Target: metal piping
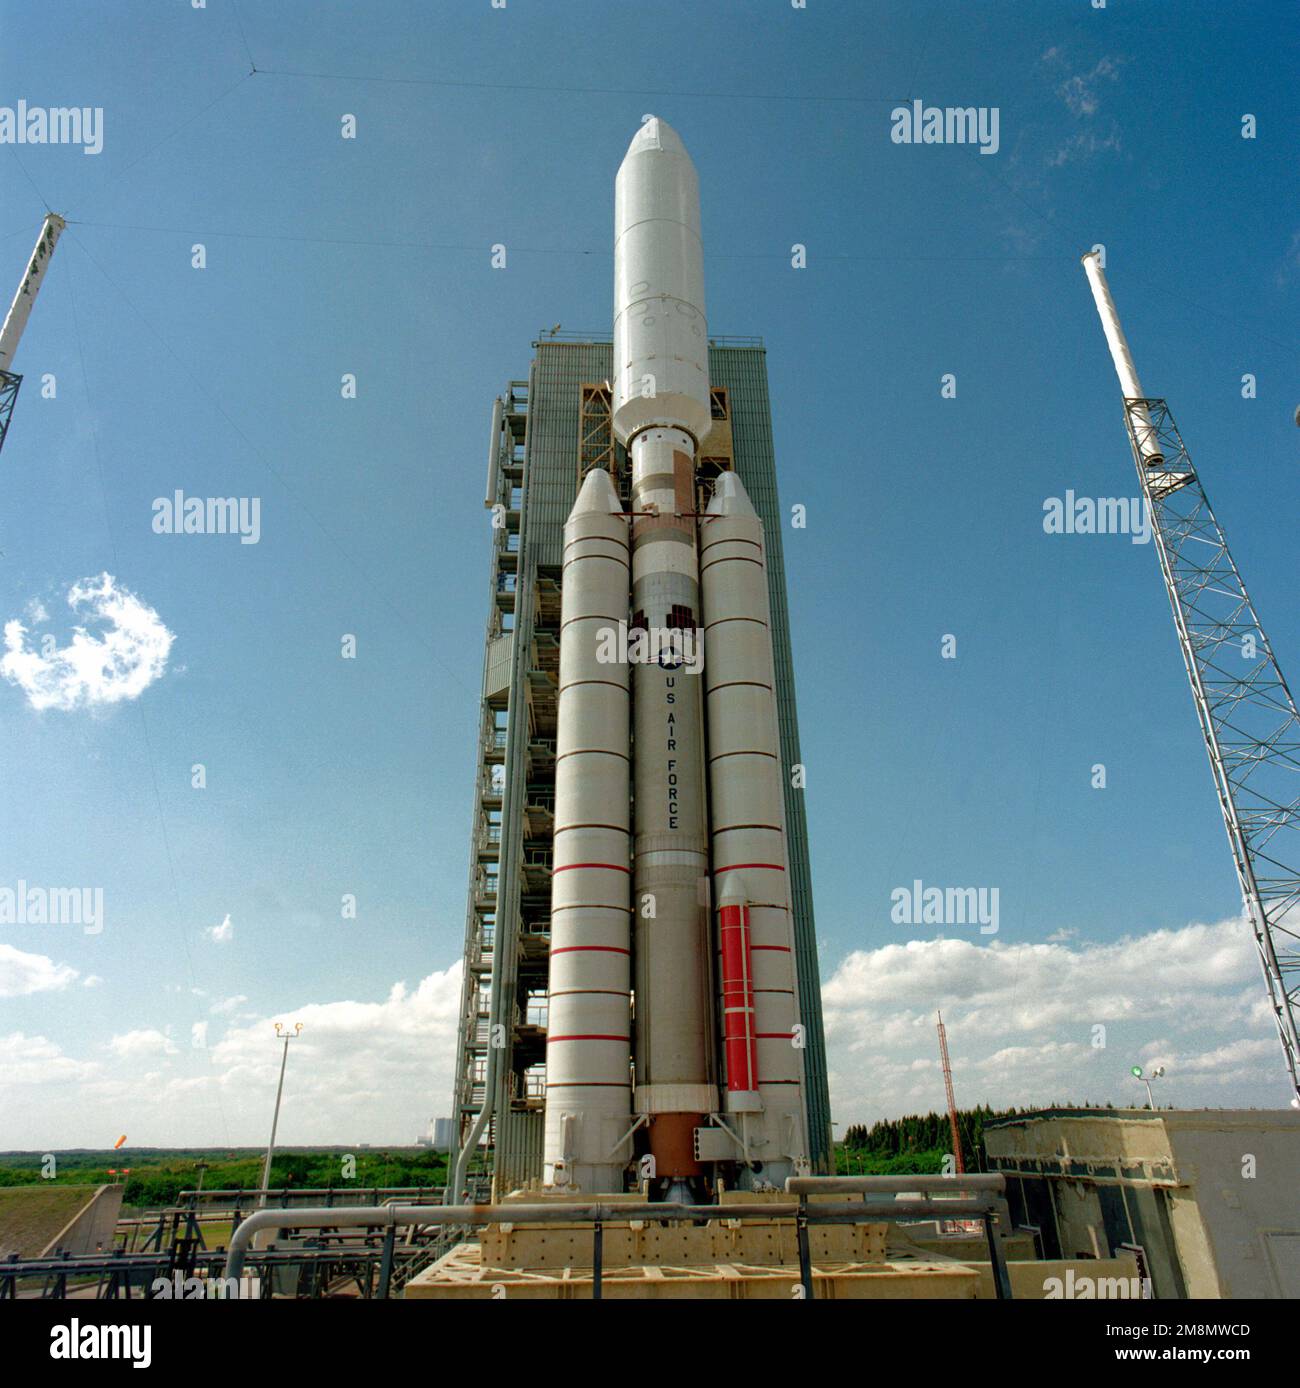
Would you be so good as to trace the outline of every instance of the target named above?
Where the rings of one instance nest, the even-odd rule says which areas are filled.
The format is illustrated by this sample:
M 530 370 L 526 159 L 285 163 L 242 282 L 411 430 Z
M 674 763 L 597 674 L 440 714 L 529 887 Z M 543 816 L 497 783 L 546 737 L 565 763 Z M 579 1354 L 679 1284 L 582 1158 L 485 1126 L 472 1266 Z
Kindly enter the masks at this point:
M 502 399 L 498 396 L 494 401 L 492 419 L 484 506 L 489 509 L 496 505 L 499 499 L 499 470 L 501 451 L 501 437 L 504 407 Z
M 804 1219 L 813 1224 L 877 1222 L 933 1216 L 937 1210 L 950 1218 L 987 1215 L 991 1202 L 987 1199 L 935 1201 L 843 1202 L 808 1205 L 804 1200 L 724 1205 L 695 1205 L 661 1202 L 603 1202 L 527 1204 L 488 1204 L 443 1206 L 397 1205 L 293 1210 L 261 1210 L 247 1217 L 232 1234 L 223 1276 L 237 1278 L 241 1274 L 249 1242 L 256 1233 L 265 1228 L 386 1228 L 409 1224 L 418 1226 L 556 1224 L 681 1220 L 700 1221 L 737 1221 L 747 1219 Z M 812 1187 L 811 1194 L 824 1190 L 839 1178 L 793 1179 L 792 1184 Z M 913 1180 L 912 1190 L 920 1181 L 955 1183 L 947 1178 L 842 1178 L 846 1180 Z M 1001 1177 L 981 1177 L 983 1181 L 1003 1182 Z
M 811 1177 L 790 1177 L 785 1184 L 786 1193 L 798 1195 L 854 1193 L 875 1194 L 963 1190 L 1002 1193 L 1005 1188 L 1005 1178 L 999 1174 L 962 1174 L 951 1176 L 890 1175 Z

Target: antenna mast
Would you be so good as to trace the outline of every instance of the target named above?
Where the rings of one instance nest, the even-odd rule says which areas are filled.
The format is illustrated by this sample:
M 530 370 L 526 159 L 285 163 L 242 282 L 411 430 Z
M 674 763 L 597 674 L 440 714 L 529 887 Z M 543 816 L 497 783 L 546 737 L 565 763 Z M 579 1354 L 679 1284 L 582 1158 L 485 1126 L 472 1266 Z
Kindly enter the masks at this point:
M 962 1151 L 957 1110 L 955 1100 L 950 1060 L 946 1040 L 946 1032 L 942 1019 L 941 1013 L 937 1013 L 938 1021 L 937 1027 L 941 1062 L 944 1079 L 953 1150 L 957 1174 L 964 1174 L 965 1170 Z
M 57 242 L 66 224 L 63 218 L 51 212 L 47 214 L 27 267 L 0 330 L 0 449 L 3 447 L 22 377 L 11 370 L 12 362 Z

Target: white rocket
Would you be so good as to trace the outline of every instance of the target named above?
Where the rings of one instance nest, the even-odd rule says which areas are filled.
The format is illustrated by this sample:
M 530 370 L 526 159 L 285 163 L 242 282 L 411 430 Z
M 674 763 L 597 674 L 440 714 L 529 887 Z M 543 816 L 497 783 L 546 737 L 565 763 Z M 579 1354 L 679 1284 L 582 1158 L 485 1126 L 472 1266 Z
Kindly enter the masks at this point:
M 699 1199 L 718 1184 L 772 1186 L 807 1166 L 797 1000 L 763 527 L 735 473 L 723 473 L 704 517 L 696 512 L 696 456 L 712 424 L 697 173 L 681 141 L 665 122 L 651 117 L 634 137 L 616 179 L 613 428 L 631 458 L 632 513 L 624 513 L 607 472 L 589 472 L 566 526 L 563 579 L 544 1178 L 551 1187 L 605 1194 L 647 1176 L 654 1194 Z

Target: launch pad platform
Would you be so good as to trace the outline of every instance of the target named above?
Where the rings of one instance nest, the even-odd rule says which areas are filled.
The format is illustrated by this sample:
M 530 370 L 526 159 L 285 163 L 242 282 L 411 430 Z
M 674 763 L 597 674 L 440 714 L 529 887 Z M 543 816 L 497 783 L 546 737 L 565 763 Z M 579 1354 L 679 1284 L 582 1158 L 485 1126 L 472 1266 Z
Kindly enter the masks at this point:
M 798 1264 L 719 1261 L 642 1263 L 604 1268 L 601 1279 L 601 1297 L 612 1299 L 761 1299 L 792 1300 L 804 1291 Z M 484 1247 L 468 1242 L 457 1247 L 406 1285 L 405 1298 L 541 1300 L 592 1299 L 594 1287 L 593 1268 L 575 1263 L 542 1268 L 501 1268 L 484 1261 Z M 812 1266 L 815 1299 L 975 1299 L 981 1281 L 978 1272 L 961 1264 L 921 1259 L 865 1262 L 818 1259 Z
M 476 1241 L 461 1242 L 405 1286 L 407 1299 L 792 1299 L 811 1295 L 815 1299 L 969 1299 L 992 1293 L 988 1264 L 982 1270 L 918 1245 L 864 1208 L 856 1222 L 817 1223 L 815 1207 L 833 1196 L 811 1196 L 809 1221 L 790 1217 L 785 1195 L 723 1192 L 714 1218 L 692 1222 L 647 1219 L 643 1197 L 636 1194 L 603 1197 L 612 1215 L 598 1226 L 589 1219 L 537 1224 L 500 1221 L 482 1228 Z M 520 1191 L 497 1207 L 504 1212 L 512 1201 L 564 1205 L 565 1197 Z M 755 1217 L 755 1205 L 773 1204 L 773 1218 Z M 637 1217 L 616 1218 L 619 1204 L 637 1208 Z

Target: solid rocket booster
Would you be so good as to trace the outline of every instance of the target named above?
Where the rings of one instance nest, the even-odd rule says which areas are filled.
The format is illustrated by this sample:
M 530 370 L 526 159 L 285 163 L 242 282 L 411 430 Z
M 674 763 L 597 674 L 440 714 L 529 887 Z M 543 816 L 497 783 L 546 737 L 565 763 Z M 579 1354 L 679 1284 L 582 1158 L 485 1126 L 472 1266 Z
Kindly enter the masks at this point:
M 616 177 L 613 428 L 632 458 L 632 631 L 660 638 L 695 634 L 702 628 L 695 515 L 695 452 L 711 426 L 698 176 L 682 142 L 665 122 L 652 118 L 635 135 Z M 717 1108 L 703 699 L 700 676 L 680 663 L 642 660 L 633 666 L 634 774 L 633 904 L 636 1014 L 636 1112 L 645 1117 L 656 1181 L 683 1182 L 703 1172 L 694 1152 L 694 1132 Z
M 726 1107 L 740 1125 L 746 1157 L 763 1182 L 780 1186 L 788 1175 L 804 1169 L 807 1151 L 802 1093 L 803 1073 L 787 864 L 783 784 L 763 526 L 735 473 L 721 473 L 700 528 L 700 559 L 706 639 L 705 677 L 711 810 L 712 867 L 718 904 L 722 1027 L 726 1048 Z
M 602 633 L 626 624 L 629 582 L 628 525 L 607 472 L 594 468 L 587 476 L 565 528 L 562 588 L 544 1149 L 544 1183 L 601 1194 L 620 1191 L 630 1151 L 630 886 L 629 670 L 627 664 L 602 661 Z

